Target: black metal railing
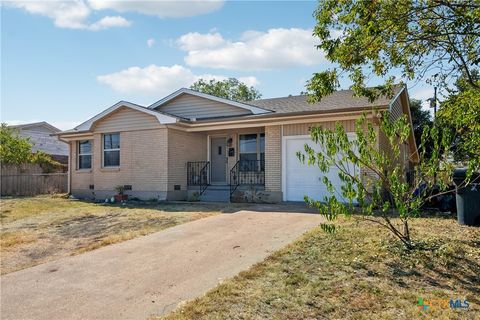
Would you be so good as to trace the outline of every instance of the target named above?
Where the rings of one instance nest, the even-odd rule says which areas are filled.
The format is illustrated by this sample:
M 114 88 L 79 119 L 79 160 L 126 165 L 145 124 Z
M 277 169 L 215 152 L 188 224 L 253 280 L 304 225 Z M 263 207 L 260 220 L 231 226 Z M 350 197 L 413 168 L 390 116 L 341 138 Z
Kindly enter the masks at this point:
M 187 162 L 187 186 L 198 186 L 200 191 L 200 195 L 205 191 L 208 186 L 210 182 L 210 161 L 198 161 L 194 162 Z
M 241 185 L 265 185 L 265 160 L 239 160 L 233 167 L 230 171 L 230 195 Z

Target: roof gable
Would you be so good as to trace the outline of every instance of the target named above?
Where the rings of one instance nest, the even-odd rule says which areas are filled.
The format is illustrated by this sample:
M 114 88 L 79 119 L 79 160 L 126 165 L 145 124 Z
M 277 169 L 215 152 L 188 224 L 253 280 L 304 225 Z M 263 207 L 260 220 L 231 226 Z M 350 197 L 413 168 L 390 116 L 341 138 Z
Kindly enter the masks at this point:
M 243 115 L 254 114 L 252 115 L 269 113 L 273 111 L 244 103 L 230 100 L 203 93 L 188 89 L 182 88 L 149 106 L 148 108 L 163 111 L 181 117 L 189 119 L 193 119 L 223 117 Z
M 241 108 L 220 102 L 188 94 L 182 94 L 154 109 L 159 111 L 186 119 L 191 120 L 227 117 L 247 115 L 252 115 L 252 111 L 242 108 Z
M 96 121 L 92 127 L 92 131 L 101 133 L 122 131 L 143 130 L 159 128 L 161 127 L 161 125 L 155 116 L 130 108 L 123 106 L 110 113 L 106 116 Z
M 35 131 L 35 128 L 40 128 L 45 129 L 40 131 L 47 131 L 53 133 L 60 132 L 61 130 L 48 123 L 44 121 L 40 122 L 26 124 L 16 125 L 9 126 L 18 130 L 26 130 Z
M 123 107 L 128 108 L 135 110 L 154 116 L 160 124 L 171 124 L 177 122 L 177 118 L 173 116 L 164 114 L 157 111 L 146 108 L 126 101 L 121 101 L 107 109 L 88 120 L 84 122 L 70 131 L 76 132 L 81 131 L 87 131 L 92 129 L 95 123 L 106 117 L 118 109 Z

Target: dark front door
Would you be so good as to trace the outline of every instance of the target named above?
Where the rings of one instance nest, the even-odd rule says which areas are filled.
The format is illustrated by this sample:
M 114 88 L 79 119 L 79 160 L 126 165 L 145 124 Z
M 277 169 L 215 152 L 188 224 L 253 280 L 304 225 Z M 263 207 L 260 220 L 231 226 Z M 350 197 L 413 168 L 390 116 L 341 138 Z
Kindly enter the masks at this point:
M 227 162 L 226 151 L 226 140 L 225 136 L 220 138 L 211 138 L 211 158 L 210 156 L 211 163 L 211 183 L 226 183 L 226 166 Z

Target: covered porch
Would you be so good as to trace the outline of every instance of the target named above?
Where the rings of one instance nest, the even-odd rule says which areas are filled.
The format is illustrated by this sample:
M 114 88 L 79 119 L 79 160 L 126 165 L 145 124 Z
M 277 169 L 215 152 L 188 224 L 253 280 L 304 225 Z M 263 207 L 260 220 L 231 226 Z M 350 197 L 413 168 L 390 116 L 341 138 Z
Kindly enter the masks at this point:
M 265 189 L 265 127 L 219 130 L 203 132 L 207 137 L 207 148 L 206 159 L 187 162 L 187 186 L 190 198 L 198 197 L 198 200 L 213 201 L 248 201 L 248 197 L 252 197 L 252 193 L 258 193 Z

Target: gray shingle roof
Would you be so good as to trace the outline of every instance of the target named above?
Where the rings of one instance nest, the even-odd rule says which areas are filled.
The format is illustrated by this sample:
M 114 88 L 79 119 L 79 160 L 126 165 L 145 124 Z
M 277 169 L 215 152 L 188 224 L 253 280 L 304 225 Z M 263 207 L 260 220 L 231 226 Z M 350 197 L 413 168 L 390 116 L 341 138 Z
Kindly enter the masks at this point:
M 307 103 L 307 95 L 301 95 L 250 101 L 247 104 L 267 109 L 280 113 L 306 112 L 311 111 L 334 111 L 346 109 L 360 109 L 378 106 L 386 106 L 390 103 L 391 99 L 386 97 L 381 97 L 372 103 L 370 103 L 366 97 L 355 97 L 352 90 L 339 90 L 321 99 L 320 102 L 313 104 Z M 394 89 L 394 97 L 403 87 L 397 85 Z

